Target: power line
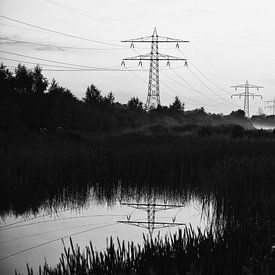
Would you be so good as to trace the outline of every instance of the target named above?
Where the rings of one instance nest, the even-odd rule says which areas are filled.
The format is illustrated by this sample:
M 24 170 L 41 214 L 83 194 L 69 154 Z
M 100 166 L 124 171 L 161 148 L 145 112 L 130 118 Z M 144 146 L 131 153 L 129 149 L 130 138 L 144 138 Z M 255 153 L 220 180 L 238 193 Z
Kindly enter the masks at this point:
M 233 103 L 229 102 L 225 99 L 219 95 L 214 91 L 207 85 L 198 77 L 196 75 L 190 68 L 188 68 L 192 75 L 204 86 L 212 93 L 220 99 L 227 103 L 227 104 L 234 105 Z
M 121 20 L 115 20 L 104 17 L 94 14 L 93 15 L 89 13 L 89 14 L 87 13 L 82 10 L 73 8 L 74 7 L 68 7 L 70 6 L 60 4 L 50 0 L 43 0 L 49 3 L 53 4 L 69 11 L 86 17 L 89 18 L 95 19 L 104 23 L 106 23 L 112 26 L 113 26 L 117 27 L 121 29 L 121 26 L 113 22 L 115 21 L 119 22 L 119 21 L 125 25 L 125 23 L 129 25 L 129 23 L 120 21 Z M 131 27 L 129 28 L 132 29 L 138 30 L 138 29 Z M 128 26 L 127 29 L 129 29 Z M 125 26 L 124 27 L 125 29 Z
M 174 79 L 170 78 L 171 77 L 167 75 L 165 76 L 169 78 L 173 81 L 174 81 L 183 87 L 189 89 L 190 91 L 194 91 L 202 96 L 207 99 L 211 101 L 213 101 L 213 99 L 209 97 L 208 97 L 193 86 L 190 84 L 176 72 L 171 67 L 171 71 L 175 74 L 189 86 L 190 87 L 188 87 L 184 85 L 178 81 Z M 215 101 L 217 104 L 221 104 L 219 102 Z
M 147 82 L 132 71 L 130 71 L 130 72 L 143 82 L 146 83 L 147 83 Z M 171 88 L 173 92 L 178 95 L 181 96 L 186 97 L 184 96 L 183 95 L 178 93 L 177 91 L 166 85 L 171 91 Z M 174 99 L 174 96 L 171 95 L 163 91 L 162 90 L 162 94 L 163 94 L 169 97 Z M 148 72 L 149 71 L 145 70 L 142 66 L 142 68 L 144 72 Z M 163 84 L 163 82 L 160 83 Z
M 218 84 L 208 77 L 200 70 L 194 65 L 194 63 L 189 62 L 200 74 L 210 82 L 213 84 L 219 89 L 223 91 L 227 94 L 231 94 L 230 95 L 232 94 L 226 90 L 218 85 Z
M 16 59 L 12 59 L 8 58 L 0 57 L 0 59 L 10 61 L 18 62 L 26 64 L 35 65 L 37 65 L 37 63 L 35 62 L 24 61 Z M 43 63 L 39 63 L 39 65 L 44 66 L 51 67 L 67 69 L 74 69 L 71 67 L 67 67 L 55 65 L 52 65 Z
M 32 31 L 41 33 L 41 30 L 34 29 L 22 27 L 23 26 L 12 25 L 1 22 L 0 21 L 0 25 L 1 25 L 14 28 L 19 29 L 27 30 L 30 31 L 31 30 Z
M 203 77 L 213 84 L 220 90 L 224 91 L 227 94 L 231 95 L 232 94 L 220 86 L 210 78 L 207 76 L 199 69 L 198 68 L 195 64 L 190 61 L 189 62 Z M 181 55 L 185 56 L 181 50 L 179 48 L 179 51 L 183 54 Z M 224 100 L 226 100 L 221 97 L 219 98 Z M 215 92 L 214 94 L 217 96 L 218 96 Z M 191 73 L 195 74 L 191 71 L 190 69 Z M 210 89 L 209 86 L 208 89 Z M 204 85 L 205 87 L 205 84 Z M 213 90 L 212 91 L 213 93 Z
M 201 105 L 201 103 L 198 101 L 184 95 L 183 95 L 173 88 L 168 85 L 162 81 L 159 82 L 166 87 L 171 90 L 176 94 L 185 98 L 197 104 Z M 207 106 L 203 104 L 202 104 L 202 105 Z
M 43 71 L 58 72 L 88 72 L 92 71 L 99 72 L 124 72 L 127 70 L 123 69 L 43 69 Z M 130 70 L 133 71 L 142 71 L 140 70 Z
M 176 90 L 168 85 L 162 81 L 160 81 L 161 84 L 165 86 L 176 94 L 181 97 L 183 97 L 191 101 L 192 101 L 197 104 L 205 106 L 211 106 L 213 105 L 209 105 L 203 104 L 200 102 L 184 95 L 180 93 Z M 147 72 L 143 67 L 142 67 L 145 72 Z
M 1 228 L 0 231 L 4 231 L 5 230 L 19 228 L 28 226 L 33 225 L 44 223 L 55 222 L 66 220 L 77 219 L 83 218 L 98 217 L 111 217 L 126 216 L 124 215 L 103 215 L 97 214 L 99 215 L 90 215 L 80 216 L 68 217 L 57 219 L 52 220 L 40 221 L 30 223 L 21 225 L 18 225 L 10 227 Z
M 7 51 L 1 50 L 0 51 L 0 52 L 17 56 L 24 57 L 28 58 L 33 59 L 44 61 L 51 62 L 51 63 L 67 65 L 77 67 L 79 67 L 83 69 L 85 68 L 92 69 L 99 69 L 97 70 L 104 69 L 108 69 L 112 70 L 114 68 L 118 68 L 121 66 L 105 67 L 97 67 L 82 65 L 71 63 L 57 61 L 43 58 L 40 58 L 32 56 L 20 54 L 15 53 Z M 72 69 L 74 69 L 73 67 Z
M 86 225 L 81 225 L 70 227 L 66 227 L 66 229 L 63 228 L 55 230 L 51 230 L 43 232 L 31 234 L 23 237 L 13 238 L 15 239 L 10 239 L 3 241 L 0 242 L 0 244 L 2 244 L 15 241 L 21 240 L 33 237 L 47 234 L 52 233 L 58 232 L 61 231 L 69 230 L 77 228 L 81 228 L 90 226 L 90 224 L 84 224 Z M 104 225 L 108 222 L 104 221 L 106 222 L 95 223 L 92 225 Z M 130 212 L 132 213 L 128 214 L 131 215 L 134 211 L 135 213 L 136 209 Z M 169 217 L 158 217 L 161 218 L 171 218 Z M 120 216 L 124 216 L 126 215 L 122 215 Z
M 200 82 L 209 90 L 215 95 L 222 100 L 228 104 L 234 105 L 236 105 L 227 101 L 227 100 L 220 96 L 209 87 L 201 80 L 195 75 L 193 71 L 188 67 L 189 70 L 194 77 Z M 198 69 L 198 67 L 194 65 L 195 64 L 190 61 L 188 62 L 205 78 L 212 83 L 218 88 L 221 90 L 225 91 L 227 94 L 231 94 L 230 93 L 221 87 L 217 84 L 211 79 L 205 75 L 202 71 Z M 181 50 L 179 48 L 179 50 L 183 56 L 185 56 Z
M 0 40 L 4 40 L 23 44 L 40 46 L 47 47 L 53 47 L 53 48 L 78 50 L 98 51 L 106 51 L 119 50 L 126 49 L 121 47 L 115 48 L 96 48 L 84 47 L 80 47 L 66 46 L 54 44 L 42 43 L 25 41 L 21 40 L 17 40 L 3 37 L 0 37 Z
M 106 225 L 93 228 L 92 228 L 85 230 L 74 233 L 69 235 L 63 236 L 59 238 L 54 239 L 31 247 L 17 252 L 4 257 L 0 258 L 0 261 L 2 261 L 9 258 L 20 254 L 31 250 L 48 244 L 55 242 L 59 240 L 77 235 L 88 232 L 98 229 L 109 227 L 114 225 L 118 223 L 113 223 Z
M 135 69 L 133 68 L 138 68 L 138 66 L 131 66 L 127 68 L 129 69 L 114 69 L 117 67 L 121 67 L 119 66 L 110 67 L 110 69 L 102 67 L 104 68 L 100 69 L 81 69 L 70 67 L 60 66 L 47 64 L 32 62 L 24 61 L 22 60 L 12 59 L 0 57 L 0 59 L 12 61 L 21 63 L 25 64 L 38 65 L 49 67 L 65 68 L 63 69 L 57 70 L 51 69 L 47 69 L 43 68 L 43 71 L 50 72 L 126 72 L 124 71 L 133 72 L 138 72 L 143 71 L 139 69 Z M 19 67 L 15 66 L 6 65 L 4 66 L 12 69 L 16 69 Z M 176 67 L 173 69 L 177 69 L 181 67 Z M 147 82 L 146 81 L 142 79 L 143 82 Z M 171 95 L 167 94 L 165 94 L 169 96 Z
M 61 32 L 46 28 L 31 24 L 15 19 L 1 15 L 0 16 L 0 17 L 5 19 L 8 20 L 15 22 L 32 27 L 38 29 L 49 32 L 61 35 L 68 37 L 73 38 L 90 42 L 94 43 L 107 45 L 112 46 L 118 46 L 122 47 L 121 45 L 105 42 L 104 41 L 94 40 L 78 36 L 65 33 Z
M 194 51 L 196 53 L 200 55 L 201 59 L 205 61 L 206 64 L 207 62 L 208 68 L 209 70 L 209 64 L 212 65 L 212 71 L 211 69 L 212 73 L 214 73 L 218 78 L 228 81 L 233 81 L 232 79 L 225 77 L 222 75 L 221 74 L 217 68 L 212 64 L 209 61 L 198 49 L 197 46 L 196 48 L 193 42 L 191 46 L 190 44 L 190 49 Z
M 66 227 L 66 229 L 62 228 L 61 229 L 53 230 L 37 233 L 32 234 L 22 237 L 20 237 L 3 241 L 0 242 L 0 244 L 8 243 L 11 242 L 25 239 L 33 237 L 47 234 L 52 233 L 58 232 L 61 231 L 69 230 L 77 228 L 81 228 L 91 226 L 91 224 L 84 224 L 86 225 L 81 225 L 70 227 Z M 99 223 L 95 223 L 94 225 L 105 225 L 106 223 L 107 222 L 103 222 Z
M 36 65 L 49 67 L 60 68 L 62 69 L 44 69 L 43 67 L 43 71 L 56 72 L 91 72 L 89 71 L 104 72 L 109 71 L 113 72 L 117 72 L 126 71 L 123 69 L 115 69 L 115 67 L 113 68 L 87 69 L 75 69 L 71 67 L 67 67 L 63 66 L 53 65 L 41 63 L 30 62 L 16 59 L 12 59 L 8 58 L 0 57 L 0 59 L 4 60 L 17 62 L 25 64 Z M 13 69 L 18 68 L 15 66 L 11 66 Z M 133 66 L 130 68 L 137 68 L 137 66 Z M 130 71 L 142 71 L 140 70 L 133 70 L 133 69 Z
M 40 218 L 45 218 L 43 217 L 48 216 L 53 214 L 57 214 L 68 211 L 72 210 L 74 209 L 63 209 L 65 210 L 58 211 L 52 212 L 54 213 L 49 213 L 38 216 L 33 217 L 25 220 L 22 220 L 17 222 L 9 223 L 11 224 L 6 224 L 0 227 L 0 231 L 3 228 L 18 224 L 32 220 Z

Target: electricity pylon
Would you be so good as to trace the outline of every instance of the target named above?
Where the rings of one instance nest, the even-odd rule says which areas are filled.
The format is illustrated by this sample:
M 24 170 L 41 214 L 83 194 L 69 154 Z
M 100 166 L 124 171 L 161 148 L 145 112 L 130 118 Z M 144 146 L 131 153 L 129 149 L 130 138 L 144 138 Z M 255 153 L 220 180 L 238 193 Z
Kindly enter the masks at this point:
M 254 88 L 258 90 L 257 91 L 261 88 L 263 88 L 262 86 L 258 86 L 249 84 L 247 79 L 245 84 L 238 85 L 234 86 L 229 86 L 236 89 L 234 90 L 236 90 L 239 88 L 243 88 L 246 90 L 242 93 L 236 94 L 231 95 L 231 98 L 238 96 L 239 98 L 244 97 L 244 111 L 246 116 L 249 117 L 249 111 L 250 105 L 249 103 L 250 97 L 253 97 L 253 99 L 256 97 L 261 97 L 262 99 L 262 95 L 255 94 L 250 92 L 249 90 Z
M 147 111 L 153 108 L 157 108 L 160 104 L 160 94 L 159 71 L 159 61 L 167 61 L 167 65 L 170 66 L 170 61 L 182 60 L 185 61 L 185 65 L 187 66 L 187 61 L 186 59 L 159 53 L 159 43 L 176 43 L 176 48 L 179 48 L 179 43 L 190 42 L 188 41 L 160 36 L 157 33 L 156 27 L 155 27 L 152 35 L 150 36 L 133 39 L 120 41 L 125 42 L 131 43 L 129 47 L 134 48 L 134 43 L 151 43 L 151 52 L 147 54 L 126 58 L 122 60 L 122 65 L 125 65 L 125 60 L 138 60 L 141 67 L 142 65 L 142 61 L 150 61 L 149 79 L 148 88 L 148 93 L 145 108 Z
M 172 222 L 156 222 L 155 219 L 155 214 L 158 210 L 159 211 L 167 210 L 175 208 L 183 207 L 183 205 L 169 204 L 156 204 L 155 200 L 152 196 L 148 199 L 148 203 L 133 203 L 121 202 L 121 205 L 125 205 L 131 207 L 142 210 L 145 210 L 147 213 L 147 221 L 131 221 L 131 215 L 127 216 L 127 220 L 125 221 L 116 221 L 119 223 L 127 224 L 139 227 L 148 229 L 150 237 L 152 238 L 153 232 L 156 228 L 157 229 L 176 226 L 184 225 L 186 224 L 180 223 L 176 223 L 175 221 L 176 217 L 172 218 Z
M 263 107 L 266 109 L 273 109 L 273 115 L 275 115 L 275 97 L 274 99 L 269 101 L 266 101 L 264 102 L 268 104 L 273 103 L 273 105 Z

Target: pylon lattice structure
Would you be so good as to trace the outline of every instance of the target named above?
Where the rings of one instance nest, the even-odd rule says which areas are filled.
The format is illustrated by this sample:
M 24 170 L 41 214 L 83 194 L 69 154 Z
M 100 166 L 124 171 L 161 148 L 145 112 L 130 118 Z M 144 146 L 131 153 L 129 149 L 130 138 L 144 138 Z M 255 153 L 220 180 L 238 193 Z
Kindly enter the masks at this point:
M 131 216 L 127 216 L 127 220 L 125 221 L 118 221 L 118 223 L 127 224 L 139 227 L 148 229 L 149 234 L 151 238 L 155 229 L 159 229 L 169 227 L 186 225 L 183 223 L 176 223 L 174 217 L 173 222 L 157 222 L 156 219 L 156 212 L 159 211 L 167 210 L 175 208 L 183 207 L 183 205 L 169 204 L 156 204 L 154 197 L 150 197 L 147 203 L 133 203 L 121 202 L 121 205 L 123 205 L 135 208 L 141 210 L 145 210 L 147 213 L 147 221 L 132 221 L 130 220 Z
M 265 102 L 265 103 L 270 104 L 270 103 L 273 105 L 265 106 L 265 109 L 272 109 L 272 111 L 273 109 L 272 114 L 275 115 L 275 97 L 274 100 L 266 101 Z
M 236 90 L 239 88 L 244 88 L 244 92 L 243 93 L 235 94 L 231 95 L 231 98 L 236 97 L 240 97 L 238 98 L 244 97 L 244 111 L 246 116 L 249 117 L 250 117 L 250 113 L 249 115 L 250 109 L 250 98 L 251 96 L 254 100 L 255 97 L 261 97 L 262 99 L 262 95 L 255 94 L 250 92 L 250 89 L 255 89 L 260 90 L 258 89 L 263 88 L 262 86 L 252 85 L 248 83 L 248 79 L 245 84 L 236 85 L 234 86 L 229 86 L 236 89 L 234 90 Z
M 188 41 L 166 37 L 158 36 L 156 28 L 154 28 L 153 34 L 150 36 L 133 39 L 121 41 L 122 42 L 126 42 L 130 43 L 131 47 L 134 48 L 134 43 L 151 43 L 151 52 L 147 54 L 126 58 L 122 60 L 122 65 L 125 65 L 125 60 L 138 60 L 140 65 L 142 66 L 142 61 L 150 61 L 149 79 L 148 88 L 148 93 L 145 108 L 147 111 L 153 108 L 157 108 L 160 104 L 160 91 L 159 68 L 159 61 L 167 61 L 167 65 L 170 66 L 170 61 L 182 60 L 185 61 L 185 65 L 187 66 L 187 61 L 186 59 L 159 53 L 159 43 L 175 43 L 177 48 L 179 48 L 179 43 L 188 42 Z

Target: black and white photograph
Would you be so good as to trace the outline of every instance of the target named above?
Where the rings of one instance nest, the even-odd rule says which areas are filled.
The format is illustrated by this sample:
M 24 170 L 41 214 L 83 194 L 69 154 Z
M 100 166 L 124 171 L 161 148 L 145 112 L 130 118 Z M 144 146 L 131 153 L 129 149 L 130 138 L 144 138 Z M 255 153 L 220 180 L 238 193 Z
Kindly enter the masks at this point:
M 0 274 L 7 275 L 129 275 L 275 275 L 275 15 L 275 2 L 270 0 L 77 0 L 0 0 Z

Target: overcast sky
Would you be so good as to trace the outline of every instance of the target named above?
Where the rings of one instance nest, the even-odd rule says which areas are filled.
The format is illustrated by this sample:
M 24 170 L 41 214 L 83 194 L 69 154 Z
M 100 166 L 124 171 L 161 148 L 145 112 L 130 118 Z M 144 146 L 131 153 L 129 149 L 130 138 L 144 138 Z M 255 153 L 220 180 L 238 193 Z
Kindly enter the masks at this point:
M 185 56 L 189 62 L 189 69 L 184 68 L 181 61 L 171 62 L 171 69 L 162 62 L 160 76 L 160 93 L 162 105 L 169 105 L 177 94 L 185 104 L 188 110 L 204 106 L 208 112 L 226 113 L 243 107 L 243 98 L 230 99 L 230 93 L 242 92 L 242 90 L 236 91 L 228 86 L 244 83 L 247 79 L 251 84 L 265 86 L 262 90 L 252 92 L 263 95 L 265 101 L 275 98 L 274 86 L 275 58 L 274 52 L 275 46 L 275 2 L 270 0 L 255 1 L 243 0 L 189 0 L 77 0 L 0 0 L 0 15 L 44 28 L 88 39 L 83 40 L 41 30 L 0 17 L 0 50 L 10 53 L 0 52 L 1 61 L 8 66 L 16 66 L 19 62 L 5 59 L 19 60 L 23 63 L 28 62 L 41 63 L 46 77 L 50 80 L 54 78 L 62 85 L 69 88 L 77 97 L 82 98 L 88 85 L 93 83 L 106 95 L 110 90 L 115 94 L 116 100 L 125 103 L 131 96 L 138 96 L 144 103 L 147 94 L 149 62 L 143 62 L 143 69 L 137 67 L 131 68 L 135 72 L 123 71 L 100 72 L 84 71 L 79 72 L 57 71 L 46 71 L 46 69 L 63 69 L 58 67 L 49 67 L 44 64 L 67 67 L 72 66 L 13 55 L 13 53 L 60 62 L 96 67 L 115 67 L 120 65 L 123 58 L 147 53 L 151 50 L 149 44 L 137 44 L 134 50 L 127 47 L 120 40 L 150 35 L 156 25 L 159 35 L 188 40 L 191 42 L 181 45 L 180 51 L 173 45 L 160 45 L 159 52 L 181 57 Z M 266 106 L 259 98 L 251 99 L 251 114 L 258 113 L 258 108 Z M 137 61 L 126 61 L 126 68 L 139 65 Z M 55 47 L 56 45 L 70 47 L 87 48 L 91 49 L 67 49 Z M 15 41 L 21 41 L 45 44 L 49 46 L 27 44 Z M 34 64 L 25 64 L 32 69 Z M 90 40 L 95 40 L 101 43 L 95 43 Z M 14 41 L 3 40 L 3 38 L 9 39 Z

